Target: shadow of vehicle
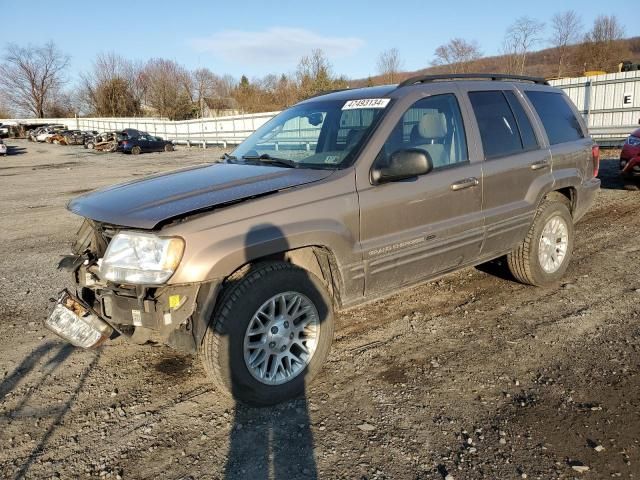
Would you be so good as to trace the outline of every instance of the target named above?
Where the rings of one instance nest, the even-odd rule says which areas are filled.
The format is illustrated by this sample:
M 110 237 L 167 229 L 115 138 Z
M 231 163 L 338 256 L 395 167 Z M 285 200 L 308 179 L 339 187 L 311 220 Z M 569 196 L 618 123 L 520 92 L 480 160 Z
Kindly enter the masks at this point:
M 297 398 L 277 405 L 264 407 L 253 407 L 245 404 L 238 400 L 239 382 L 232 382 L 232 393 L 236 402 L 233 423 L 225 468 L 225 480 L 246 479 L 314 479 L 318 477 L 314 452 L 314 444 L 306 393 L 309 369 L 315 370 L 312 357 L 310 364 L 303 368 L 297 376 L 303 383 L 302 394 Z M 255 258 L 255 253 L 269 243 L 271 251 L 285 252 L 289 249 L 284 233 L 276 226 L 265 224 L 252 228 L 246 236 L 245 247 L 246 259 Z M 262 303 L 278 290 L 278 285 L 274 285 L 272 289 L 262 289 L 255 299 L 245 300 L 258 305 L 254 318 L 258 316 Z M 318 320 L 320 324 L 331 315 L 330 305 L 316 305 L 318 309 Z M 274 262 L 285 262 L 284 254 L 276 254 L 268 259 Z M 264 367 L 265 371 L 270 370 L 268 362 L 274 361 L 270 356 Z M 241 365 L 250 374 L 248 362 Z M 308 276 L 312 274 L 299 270 L 297 273 Z M 289 287 L 282 286 L 281 289 L 291 292 Z M 230 363 L 233 349 L 229 348 Z M 228 335 L 224 340 L 231 341 Z M 268 389 L 276 387 L 263 386 Z M 319 295 L 312 298 L 323 298 Z M 257 307 L 251 306 L 252 311 Z M 268 351 L 265 345 L 264 352 Z M 250 275 L 251 270 L 245 275 Z
M 517 282 L 517 281 L 509 269 L 507 262 L 507 258 L 506 255 L 495 259 L 481 264 L 474 267 L 478 270 L 482 272 L 498 278 L 512 282 Z
M 601 188 L 605 189 L 624 190 L 627 183 L 620 175 L 619 160 L 618 158 L 608 158 L 606 159 L 601 159 L 600 164 L 600 168 L 598 177 L 601 181 Z
M 7 156 L 19 155 L 27 153 L 27 149 L 24 147 L 20 147 L 11 145 L 7 145 Z

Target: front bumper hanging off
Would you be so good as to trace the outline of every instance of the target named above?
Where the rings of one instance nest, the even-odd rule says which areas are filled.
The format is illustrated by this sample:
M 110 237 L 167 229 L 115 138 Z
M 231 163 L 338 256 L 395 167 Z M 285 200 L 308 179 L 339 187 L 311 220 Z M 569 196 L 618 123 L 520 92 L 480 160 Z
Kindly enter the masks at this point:
M 84 302 L 73 295 L 65 289 L 61 294 L 51 314 L 45 322 L 45 326 L 64 339 L 76 346 L 84 348 L 88 348 L 95 347 L 109 338 L 113 333 L 113 329 L 109 324 L 105 322 Z
M 100 344 L 107 338 L 113 338 L 122 335 L 135 343 L 145 343 L 149 340 L 170 345 L 175 348 L 190 353 L 195 353 L 205 333 L 220 284 L 215 281 L 200 283 L 150 286 L 117 284 L 101 278 L 99 260 L 104 254 L 111 237 L 115 234 L 113 228 L 85 221 L 78 232 L 77 240 L 73 247 L 74 254 L 65 256 L 59 263 L 58 268 L 71 273 L 75 287 L 75 292 L 64 291 L 51 315 L 45 322 L 45 326 L 72 344 L 86 348 Z

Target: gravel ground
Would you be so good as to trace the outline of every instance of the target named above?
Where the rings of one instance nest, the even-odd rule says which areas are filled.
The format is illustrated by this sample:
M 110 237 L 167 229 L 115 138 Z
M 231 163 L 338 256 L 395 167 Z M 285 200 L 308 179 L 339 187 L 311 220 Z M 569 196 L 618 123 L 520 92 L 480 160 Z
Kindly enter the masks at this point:
M 547 288 L 527 287 L 509 280 L 500 264 L 464 271 L 338 316 L 334 346 L 326 368 L 308 388 L 305 397 L 273 408 L 251 409 L 222 398 L 208 382 L 198 360 L 162 346 L 137 346 L 119 339 L 96 350 L 82 351 L 66 345 L 41 326 L 58 291 L 70 282 L 66 274 L 54 269 L 59 255 L 67 252 L 80 220 L 63 208 L 69 199 L 85 191 L 137 176 L 209 161 L 219 156 L 221 151 L 180 148 L 174 152 L 133 156 L 94 153 L 83 149 L 10 140 L 11 155 L 0 160 L 0 291 L 0 478 L 25 478 L 310 479 L 469 479 L 638 478 L 640 474 L 640 244 L 639 193 L 624 190 L 617 176 L 617 151 L 604 151 L 601 174 L 603 187 L 593 208 L 577 226 L 574 259 L 562 284 Z

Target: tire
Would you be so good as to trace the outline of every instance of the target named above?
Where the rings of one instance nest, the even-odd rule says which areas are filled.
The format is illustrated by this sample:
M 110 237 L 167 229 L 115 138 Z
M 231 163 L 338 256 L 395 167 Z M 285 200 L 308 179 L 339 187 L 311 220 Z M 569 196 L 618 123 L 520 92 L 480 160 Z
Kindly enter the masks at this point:
M 95 149 L 95 144 L 92 142 L 88 142 L 85 144 L 85 148 L 92 150 Z
M 141 148 L 138 146 L 133 146 L 131 150 L 131 154 L 136 155 L 140 154 L 141 152 Z
M 639 182 L 626 179 L 624 181 L 624 189 L 630 191 L 636 191 L 640 190 L 640 182 Z
M 166 144 L 164 148 L 165 153 L 166 152 L 170 152 L 174 150 L 174 148 L 172 144 Z
M 221 299 L 204 337 L 200 350 L 200 355 L 207 374 L 220 390 L 243 403 L 260 406 L 275 404 L 298 396 L 304 392 L 305 387 L 320 370 L 328 355 L 333 337 L 334 319 L 331 300 L 322 282 L 312 274 L 285 262 L 271 262 L 257 265 L 232 282 L 221 295 Z M 311 304 L 316 310 L 309 309 L 310 315 L 305 313 L 298 317 L 292 317 L 290 330 L 294 329 L 295 319 L 300 318 L 312 324 L 315 317 L 315 350 L 306 364 L 302 361 L 294 368 L 291 364 L 292 377 L 287 380 L 280 368 L 283 364 L 279 360 L 275 375 L 271 377 L 280 384 L 268 384 L 268 379 L 259 380 L 256 376 L 258 371 L 249 369 L 247 356 L 257 353 L 256 358 L 267 358 L 263 372 L 268 377 L 268 366 L 273 364 L 274 352 L 283 351 L 293 352 L 297 347 L 292 340 L 294 333 L 288 333 L 289 325 L 285 322 L 280 324 L 280 344 L 276 345 L 272 322 L 284 321 L 273 312 L 272 320 L 265 320 L 262 335 L 248 337 L 249 326 L 255 326 L 258 312 L 270 304 L 270 300 L 281 295 L 290 295 L 293 299 L 297 295 L 301 302 L 307 302 L 307 307 Z M 245 340 L 250 339 L 262 346 L 250 353 L 246 348 Z M 297 308 L 292 302 L 287 308 Z M 300 329 L 300 319 L 296 326 Z M 281 307 L 277 307 L 279 316 Z
M 574 241 L 574 230 L 573 219 L 570 212 L 570 204 L 568 199 L 560 193 L 552 192 L 542 201 L 538 208 L 532 225 L 524 241 L 507 255 L 507 262 L 510 272 L 519 282 L 537 286 L 543 286 L 555 283 L 563 276 L 567 269 L 571 259 Z M 553 231 L 553 240 L 547 239 L 547 252 L 552 252 L 546 257 L 553 259 L 544 267 L 541 258 L 541 248 L 545 248 L 542 238 L 545 227 L 550 226 L 551 230 L 560 225 L 564 225 L 566 236 L 566 243 L 560 240 L 560 233 Z

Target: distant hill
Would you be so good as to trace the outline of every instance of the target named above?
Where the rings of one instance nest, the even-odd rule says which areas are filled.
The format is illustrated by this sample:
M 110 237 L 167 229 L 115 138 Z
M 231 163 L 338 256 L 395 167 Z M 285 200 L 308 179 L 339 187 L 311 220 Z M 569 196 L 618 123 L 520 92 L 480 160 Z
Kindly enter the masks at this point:
M 525 75 L 537 76 L 547 78 L 557 78 L 559 53 L 557 48 L 549 48 L 531 52 L 527 55 Z M 623 61 L 630 61 L 634 63 L 640 63 L 640 37 L 633 37 L 616 41 L 616 58 L 612 58 L 607 72 L 617 72 L 617 64 Z M 589 53 L 582 43 L 568 47 L 567 64 L 563 70 L 563 77 L 584 75 L 585 65 L 587 70 L 595 70 L 588 65 Z M 506 66 L 508 62 L 508 55 L 500 55 L 482 58 L 464 65 L 464 72 L 483 73 L 506 73 Z M 397 81 L 401 81 L 412 76 L 429 74 L 452 73 L 452 66 L 431 66 L 419 70 L 400 72 Z M 355 88 L 375 84 L 385 83 L 381 75 L 377 75 L 369 78 L 351 80 L 349 83 L 351 88 Z

